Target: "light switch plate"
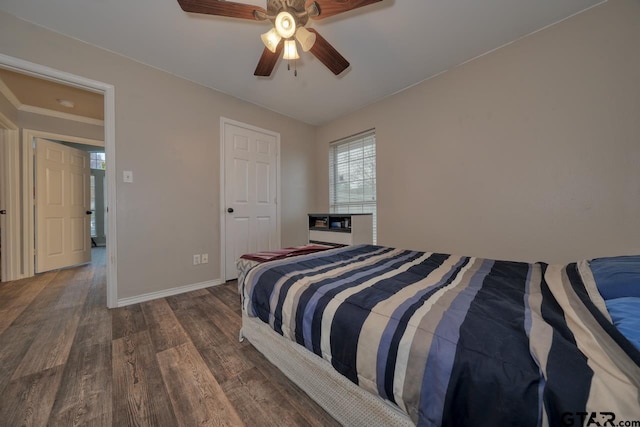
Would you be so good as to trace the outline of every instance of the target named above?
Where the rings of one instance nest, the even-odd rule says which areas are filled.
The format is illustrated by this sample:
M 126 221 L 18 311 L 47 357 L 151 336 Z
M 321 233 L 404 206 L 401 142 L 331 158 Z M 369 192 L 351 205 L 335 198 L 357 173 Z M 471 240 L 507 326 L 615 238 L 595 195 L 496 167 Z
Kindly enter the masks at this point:
M 126 183 L 132 183 L 133 181 L 133 175 L 132 171 L 123 171 L 123 181 Z

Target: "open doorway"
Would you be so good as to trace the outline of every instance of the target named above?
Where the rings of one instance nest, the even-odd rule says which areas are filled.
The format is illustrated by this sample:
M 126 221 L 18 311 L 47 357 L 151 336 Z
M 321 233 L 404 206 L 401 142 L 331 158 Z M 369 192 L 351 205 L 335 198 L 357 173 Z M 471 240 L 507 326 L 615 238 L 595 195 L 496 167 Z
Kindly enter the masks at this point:
M 21 158 L 19 191 L 21 198 L 22 222 L 20 227 L 22 254 L 18 245 L 5 246 L 5 252 L 17 258 L 22 256 L 22 273 L 26 278 L 38 273 L 91 262 L 90 219 L 90 183 L 89 152 L 70 145 L 78 143 L 81 147 L 91 146 L 98 147 L 104 154 L 104 98 L 103 94 L 7 69 L 0 69 L 0 93 L 3 110 L 15 117 L 16 123 L 22 134 L 22 142 L 19 148 Z
M 63 72 L 8 56 L 0 54 L 0 69 L 26 75 L 39 81 L 52 82 L 74 89 L 101 96 L 104 114 L 102 136 L 105 162 L 111 166 L 105 172 L 107 211 L 105 223 L 109 230 L 105 234 L 103 243 L 107 246 L 107 305 L 114 308 L 117 304 L 117 282 L 115 216 L 116 209 L 115 184 L 115 143 L 114 139 L 115 127 L 114 118 L 115 114 L 114 87 L 104 83 Z M 34 274 L 33 249 L 34 218 L 33 211 L 33 146 L 32 139 L 35 132 L 31 130 L 23 123 L 23 119 L 40 116 L 41 120 L 32 129 L 44 129 L 43 124 L 52 123 L 54 118 L 69 122 L 74 114 L 66 112 L 45 114 L 38 107 L 34 108 L 22 103 L 15 95 L 12 103 L 16 111 L 21 138 L 14 141 L 11 148 L 19 151 L 19 169 L 13 177 L 21 186 L 21 197 L 17 211 L 21 221 L 19 226 L 21 237 L 19 241 L 22 245 L 20 251 L 19 271 L 15 278 L 29 277 Z M 62 105 L 66 98 L 58 98 L 54 101 Z M 54 127 L 53 134 L 64 130 Z M 85 129 L 93 123 L 83 123 Z

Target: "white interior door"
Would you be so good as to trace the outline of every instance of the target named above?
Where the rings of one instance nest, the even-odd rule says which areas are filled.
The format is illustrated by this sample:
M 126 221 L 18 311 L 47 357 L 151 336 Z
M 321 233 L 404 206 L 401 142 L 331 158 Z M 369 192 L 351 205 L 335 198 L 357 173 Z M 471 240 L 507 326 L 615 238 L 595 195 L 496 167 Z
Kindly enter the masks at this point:
M 90 178 L 89 153 L 42 139 L 36 138 L 35 174 L 36 186 L 36 228 L 35 232 L 36 248 L 36 272 L 38 273 L 91 261 L 90 224 Z
M 22 248 L 20 239 L 21 223 L 20 199 L 21 187 L 20 182 L 19 133 L 17 128 L 0 113 L 0 216 L 1 240 L 0 244 L 2 248 L 1 259 L 1 282 L 21 279 L 20 265 Z
M 277 180 L 278 156 L 278 136 L 271 133 L 261 131 L 249 126 L 245 127 L 240 124 L 223 122 L 224 152 L 224 175 L 225 197 L 224 213 L 225 233 L 225 281 L 237 278 L 236 260 L 245 253 L 276 249 L 280 247 L 279 222 L 277 216 L 278 184 Z
M 8 249 L 6 243 L 7 230 L 6 225 L 7 206 L 6 202 L 5 179 L 4 175 L 6 171 L 5 164 L 5 153 L 4 130 L 0 129 L 0 166 L 3 168 L 0 171 L 0 281 L 6 281 L 7 271 L 7 258 L 6 254 Z M 1 253 L 2 249 L 4 249 L 4 253 Z

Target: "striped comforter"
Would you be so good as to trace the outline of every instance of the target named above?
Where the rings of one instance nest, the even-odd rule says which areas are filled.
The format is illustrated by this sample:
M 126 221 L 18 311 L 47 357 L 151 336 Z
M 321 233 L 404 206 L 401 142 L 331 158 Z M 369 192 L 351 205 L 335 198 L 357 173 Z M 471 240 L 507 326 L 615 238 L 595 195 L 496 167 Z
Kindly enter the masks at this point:
M 585 412 L 602 424 L 614 414 L 617 420 L 640 420 L 640 354 L 612 325 L 597 289 L 587 261 L 563 266 L 519 263 L 362 245 L 342 248 L 258 265 L 249 272 L 243 284 L 244 306 L 247 315 L 260 318 L 281 335 L 300 344 L 332 364 L 335 369 L 358 385 L 397 405 L 418 425 L 430 426 L 451 425 L 493 426 L 516 425 L 583 425 Z

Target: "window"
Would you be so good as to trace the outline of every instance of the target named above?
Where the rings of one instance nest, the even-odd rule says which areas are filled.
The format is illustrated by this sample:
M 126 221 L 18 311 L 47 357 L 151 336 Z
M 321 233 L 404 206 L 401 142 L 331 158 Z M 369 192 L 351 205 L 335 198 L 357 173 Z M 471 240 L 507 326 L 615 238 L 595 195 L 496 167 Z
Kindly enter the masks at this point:
M 106 168 L 106 157 L 104 152 L 90 152 L 90 168 L 93 169 L 105 170 Z
M 376 146 L 375 129 L 337 142 L 330 145 L 329 162 L 329 181 L 330 213 L 373 213 L 373 243 L 377 242 L 376 153 Z

